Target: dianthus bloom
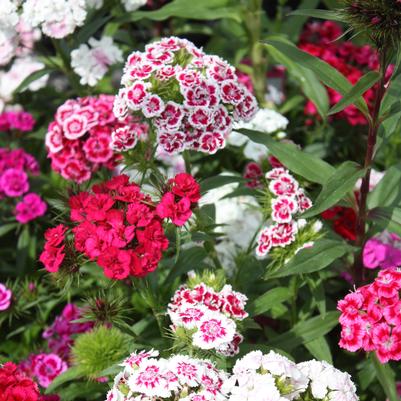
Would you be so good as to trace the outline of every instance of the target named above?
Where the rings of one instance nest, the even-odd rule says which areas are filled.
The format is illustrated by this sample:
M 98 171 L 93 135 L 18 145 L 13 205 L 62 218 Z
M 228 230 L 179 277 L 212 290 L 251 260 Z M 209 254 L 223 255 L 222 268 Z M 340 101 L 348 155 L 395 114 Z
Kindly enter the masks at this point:
M 247 354 L 236 362 L 233 369 L 233 374 L 225 384 L 224 389 L 229 392 L 229 401 L 267 401 L 265 400 L 280 401 L 298 399 L 300 394 L 306 390 L 307 386 L 307 378 L 302 373 L 295 363 L 283 356 L 272 351 L 265 355 L 260 351 L 254 351 Z
M 330 21 L 323 22 L 314 22 L 307 25 L 301 36 L 299 47 L 304 51 L 322 59 L 340 72 L 354 85 L 366 72 L 379 69 L 379 60 L 377 51 L 369 45 L 360 46 L 350 41 L 342 41 L 338 39 L 344 35 L 341 26 L 334 22 Z M 367 125 L 367 120 L 363 115 L 354 105 L 350 105 L 339 113 L 335 115 L 335 119 L 345 119 L 351 126 L 362 125 Z M 327 88 L 329 98 L 330 106 L 333 106 L 340 101 L 342 96 L 332 88 Z M 374 87 L 367 90 L 363 96 L 367 103 L 369 108 L 373 107 L 375 89 Z M 317 116 L 317 107 L 310 101 L 308 101 L 304 111 L 307 116 Z M 393 65 L 388 69 L 388 75 L 393 71 Z
M 185 286 L 180 287 L 174 295 L 168 307 L 168 314 L 173 324 L 172 328 L 179 339 L 180 334 L 180 330 L 188 331 L 192 337 L 193 345 L 199 348 L 208 350 L 215 349 L 220 355 L 233 356 L 239 352 L 239 345 L 244 339 L 237 331 L 236 321 L 242 320 L 249 315 L 245 310 L 247 298 L 244 294 L 234 291 L 230 285 L 225 285 L 220 291 L 216 291 L 202 282 L 192 288 Z
M 7 310 L 10 307 L 12 295 L 12 291 L 5 286 L 4 284 L 0 283 L 0 312 L 3 311 Z
M 34 118 L 30 113 L 22 111 L 6 111 L 0 114 L 0 131 L 6 131 L 15 130 L 23 132 L 28 132 L 32 130 L 34 126 L 35 122 Z
M 298 181 L 284 167 L 277 167 L 267 172 L 265 176 L 268 183 L 268 190 L 267 195 L 270 202 L 270 212 L 272 224 L 262 229 L 257 239 L 256 255 L 260 257 L 264 257 L 269 254 L 273 248 L 285 248 L 294 243 L 296 244 L 291 247 L 289 257 L 295 254 L 301 249 L 313 246 L 313 242 L 321 228 L 321 224 L 319 221 L 308 224 L 305 219 L 299 218 L 305 211 L 312 207 L 312 202 L 306 195 L 304 191 L 299 185 Z M 298 242 L 297 237 L 301 239 Z
M 359 288 L 354 292 L 348 295 L 342 300 L 338 302 L 338 309 L 342 312 L 339 321 L 342 326 L 341 337 L 339 344 L 342 348 L 346 349 L 352 352 L 362 349 L 367 352 L 374 351 L 381 362 L 385 363 L 391 360 L 401 360 L 401 302 L 400 298 L 401 282 L 401 270 L 381 270 L 373 283 Z
M 114 112 L 117 118 L 123 118 L 129 113 L 141 114 L 156 132 L 158 145 L 166 152 L 171 154 L 180 152 L 187 148 L 212 154 L 225 146 L 226 140 L 231 131 L 233 121 L 250 120 L 257 111 L 257 104 L 255 98 L 244 86 L 239 83 L 233 67 L 217 56 L 210 56 L 185 39 L 170 37 L 147 45 L 144 52 L 134 52 L 128 57 L 121 82 L 124 87 L 119 91 L 114 104 Z
M 27 194 L 30 188 L 28 175 L 37 175 L 39 172 L 39 166 L 35 158 L 21 149 L 9 150 L 5 148 L 0 148 L 0 199 L 5 197 L 20 198 L 16 205 L 14 212 L 17 221 L 23 225 L 45 214 L 47 206 L 40 196 L 32 192 Z
M 74 342 L 74 335 L 88 331 L 93 325 L 90 323 L 75 323 L 74 320 L 80 319 L 82 311 L 74 304 L 67 304 L 64 308 L 60 315 L 56 317 L 53 323 L 43 333 L 43 338 L 47 340 L 48 347 L 50 351 L 58 355 L 65 360 L 69 360 L 70 350 Z
M 122 52 L 113 42 L 112 38 L 106 36 L 99 40 L 92 38 L 89 39 L 88 44 L 81 44 L 78 49 L 73 50 L 71 53 L 71 65 L 73 69 L 81 78 L 80 83 L 83 85 L 95 86 L 99 80 L 103 78 L 111 65 L 122 61 Z
M 11 362 L 7 362 L 1 367 L 0 365 L 0 401 L 38 401 L 40 395 L 37 384 L 20 372 L 15 364 Z
M 67 370 L 68 367 L 66 362 L 61 359 L 57 354 L 49 353 L 41 353 L 37 354 L 30 355 L 28 359 L 22 362 L 19 367 L 22 371 L 37 381 L 41 387 L 46 388 L 50 385 L 53 380 L 62 373 Z
M 107 277 L 120 280 L 132 276 L 144 276 L 155 270 L 162 256 L 163 251 L 168 248 L 168 241 L 165 235 L 163 225 L 164 219 L 171 219 L 174 225 L 182 225 L 191 217 L 196 201 L 200 197 L 199 186 L 191 176 L 186 178 L 179 174 L 168 182 L 166 186 L 166 191 L 159 202 L 154 202 L 149 195 L 143 194 L 139 186 L 129 182 L 129 177 L 125 175 L 119 175 L 102 184 L 93 186 L 91 192 L 81 192 L 69 199 L 70 209 L 71 228 L 69 232 L 73 237 L 75 250 L 85 255 L 89 260 L 94 261 L 102 268 Z M 68 227 L 62 224 L 45 232 L 46 243 L 40 259 L 50 273 L 58 271 L 66 255 L 64 238 Z M 169 202 L 165 201 L 168 196 Z
M 47 205 L 40 196 L 34 193 L 29 193 L 23 197 L 22 201 L 17 204 L 15 210 L 16 216 L 16 220 L 21 223 L 25 224 L 35 219 L 44 215 L 47 209 Z
M 56 110 L 55 121 L 50 123 L 46 137 L 46 145 L 53 169 L 61 174 L 65 179 L 80 183 L 89 180 L 92 174 L 101 167 L 114 168 L 118 157 L 114 153 L 111 147 L 112 135 L 113 130 L 123 126 L 129 130 L 130 134 L 136 140 L 147 131 L 146 125 L 134 123 L 132 118 L 127 118 L 122 122 L 118 122 L 112 112 L 114 96 L 100 95 L 96 97 L 85 97 L 67 101 Z
M 313 360 L 296 364 L 298 368 L 307 378 L 309 391 L 314 398 L 319 400 L 348 401 L 358 401 L 359 399 L 356 393 L 356 388 L 349 374 L 341 371 L 324 361 Z
M 152 350 L 148 352 L 132 353 L 122 364 L 124 370 L 115 377 L 113 387 L 107 394 L 106 401 L 127 401 L 134 398 L 139 399 L 145 398 L 150 401 L 178 399 L 185 401 L 206 401 L 210 400 L 225 401 L 226 397 L 222 390 L 223 383 L 228 378 L 224 371 L 218 370 L 211 361 L 193 358 L 185 355 L 174 355 L 167 359 L 157 358 L 158 352 Z
M 366 268 L 373 269 L 380 267 L 385 269 L 390 268 L 395 268 L 401 265 L 401 239 L 396 233 L 390 233 L 385 231 L 379 235 L 368 240 L 365 245 L 363 251 L 363 263 Z

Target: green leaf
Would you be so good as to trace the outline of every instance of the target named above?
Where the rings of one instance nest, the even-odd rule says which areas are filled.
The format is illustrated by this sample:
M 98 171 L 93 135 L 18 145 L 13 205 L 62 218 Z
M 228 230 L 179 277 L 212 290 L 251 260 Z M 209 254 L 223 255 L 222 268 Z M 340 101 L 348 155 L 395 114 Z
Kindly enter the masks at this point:
M 217 188 L 218 188 L 227 184 L 236 183 L 242 183 L 246 181 L 242 177 L 238 176 L 226 175 L 216 175 L 218 176 L 211 177 L 204 180 L 200 183 L 201 189 L 201 191 L 203 194 L 210 190 Z
M 365 174 L 365 170 L 355 163 L 350 161 L 347 161 L 340 165 L 324 185 L 315 202 L 312 208 L 305 212 L 302 216 L 304 218 L 309 218 L 318 214 L 326 210 L 340 201 L 350 192 L 354 189 L 356 181 Z
M 207 256 L 207 254 L 204 248 L 199 246 L 193 246 L 193 247 L 186 249 L 180 253 L 178 260 L 172 268 L 168 276 L 164 282 L 169 283 L 175 278 L 193 269 L 201 263 Z
M 335 240 L 321 239 L 316 241 L 313 247 L 304 249 L 299 252 L 286 264 L 277 271 L 273 272 L 267 271 L 264 279 L 270 279 L 289 276 L 293 275 L 306 274 L 322 270 L 329 265 L 335 260 L 343 256 L 347 252 L 351 250 L 352 248 L 344 242 Z
M 111 19 L 111 15 L 106 15 L 108 16 L 101 16 L 94 19 L 88 23 L 85 24 L 79 31 L 75 36 L 73 49 L 77 48 L 79 45 L 83 43 L 88 41 L 99 29 Z
M 281 348 L 288 352 L 291 351 L 300 345 L 309 343 L 314 340 L 327 334 L 338 324 L 339 313 L 336 311 L 329 312 L 323 317 L 319 315 L 308 320 L 299 322 L 289 331 L 269 340 L 269 346 Z
M 270 54 L 275 60 L 277 62 L 284 65 L 292 76 L 299 82 L 306 97 L 310 99 L 315 104 L 318 111 L 322 118 L 326 118 L 329 106 L 329 102 L 327 92 L 323 85 L 319 81 L 315 73 L 308 69 L 304 68 L 279 51 L 274 46 L 266 45 Z
M 335 90 L 344 96 L 352 89 L 352 85 L 345 76 L 329 64 L 310 54 L 301 50 L 294 45 L 287 41 L 276 37 L 276 38 L 267 40 L 266 44 L 274 47 L 295 63 L 299 64 L 303 67 L 312 70 L 321 81 L 327 86 Z M 359 97 L 355 102 L 356 107 L 365 115 L 368 115 L 369 113 L 366 103 L 362 97 Z
M 50 394 L 54 392 L 57 388 L 63 384 L 68 382 L 79 378 L 83 376 L 81 375 L 78 367 L 70 367 L 69 369 L 64 372 L 60 375 L 56 377 L 46 389 L 45 393 Z
M 18 227 L 18 223 L 7 223 L 9 224 L 5 224 L 1 226 L 0 227 L 0 237 L 3 236 L 9 232 L 17 228 Z
M 287 300 L 291 297 L 291 293 L 287 287 L 277 287 L 268 291 L 264 294 L 255 299 L 247 308 L 250 311 L 251 315 L 259 315 L 264 313 L 271 309 L 279 303 L 283 302 Z
M 25 78 L 20 84 L 14 91 L 14 93 L 19 93 L 25 90 L 32 83 L 37 80 L 53 71 L 52 69 L 48 68 L 44 68 L 42 69 L 34 72 Z
M 311 9 L 298 9 L 294 11 L 293 11 L 288 14 L 288 16 L 299 16 L 316 18 L 341 22 L 344 22 L 344 19 L 338 12 L 329 10 Z
M 315 358 L 319 360 L 323 360 L 329 362 L 327 363 L 333 364 L 333 362 L 330 348 L 328 343 L 325 337 L 323 336 L 322 336 L 304 344 L 304 345 L 312 355 Z
M 172 17 L 197 20 L 214 20 L 224 18 L 229 18 L 241 23 L 240 8 L 239 6 L 230 6 L 228 0 L 205 0 L 193 2 L 192 1 L 189 7 L 188 0 L 175 0 L 154 11 L 135 11 L 120 19 L 119 22 L 139 21 L 145 19 L 149 19 L 155 21 L 162 21 Z
M 324 184 L 336 170 L 331 165 L 316 157 L 299 149 L 296 145 L 288 143 L 278 142 L 266 133 L 244 129 L 240 129 L 239 132 L 245 135 L 255 143 L 263 144 L 268 147 L 270 153 L 280 160 L 286 167 L 294 173 L 303 177 L 309 181 L 321 184 Z
M 401 235 L 401 208 L 382 207 L 378 207 L 371 210 L 368 215 L 369 219 L 373 220 L 382 230 L 387 230 Z
M 306 15 L 302 18 L 292 19 L 290 23 L 283 24 L 282 28 L 282 32 L 289 36 L 293 42 L 297 42 L 299 38 L 299 35 L 303 27 L 309 16 Z M 301 10 L 306 9 L 310 9 L 317 6 L 320 0 L 304 0 L 299 4 L 298 9 Z
M 369 209 L 381 206 L 381 207 L 400 206 L 401 204 L 401 188 L 400 184 L 401 180 L 401 163 L 390 167 L 385 174 L 376 187 L 368 195 L 367 204 Z
M 370 88 L 379 81 L 380 77 L 379 73 L 375 71 L 370 71 L 359 79 L 357 83 L 353 87 L 337 104 L 330 109 L 328 114 L 331 115 L 335 114 L 341 111 L 356 101 Z
M 399 401 L 399 397 L 397 393 L 395 381 L 395 375 L 389 364 L 382 364 L 378 359 L 375 353 L 371 353 L 370 355 L 373 364 L 375 368 L 377 378 L 381 385 L 386 395 L 390 401 Z

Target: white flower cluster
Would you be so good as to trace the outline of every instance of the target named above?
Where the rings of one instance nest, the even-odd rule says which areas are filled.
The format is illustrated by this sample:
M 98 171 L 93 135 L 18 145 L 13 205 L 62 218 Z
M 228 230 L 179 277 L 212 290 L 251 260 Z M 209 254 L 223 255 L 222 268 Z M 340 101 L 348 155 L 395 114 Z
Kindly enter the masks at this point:
M 80 83 L 83 85 L 95 86 L 99 80 L 103 78 L 111 65 L 122 61 L 122 52 L 113 42 L 111 37 L 104 36 L 101 40 L 97 40 L 94 38 L 90 38 L 87 44 L 82 44 L 79 48 L 72 51 L 71 54 L 71 65 L 75 73 L 81 77 Z
M 302 363 L 296 364 L 285 357 L 272 351 L 265 355 L 260 351 L 252 351 L 237 361 L 233 369 L 233 373 L 223 386 L 223 390 L 227 393 L 229 401 L 276 401 L 301 400 L 316 401 L 320 400 L 329 401 L 357 401 L 356 389 L 349 375 L 336 369 L 327 363 L 314 360 Z
M 303 375 L 307 377 L 308 381 L 308 390 L 313 398 L 312 399 L 332 401 L 358 401 L 358 397 L 356 394 L 356 388 L 349 374 L 338 370 L 328 363 L 323 361 L 311 360 L 297 365 Z
M 22 16 L 23 20 L 33 27 L 40 27 L 44 34 L 52 38 L 61 39 L 74 32 L 76 28 L 83 25 L 87 15 L 87 6 L 85 0 L 26 0 L 23 5 Z
M 266 158 L 268 151 L 267 146 L 250 141 L 246 136 L 235 131 L 237 129 L 243 128 L 262 132 L 269 134 L 277 133 L 277 136 L 281 139 L 287 137 L 284 131 L 289 123 L 288 119 L 279 113 L 271 109 L 264 108 L 258 110 L 253 119 L 248 122 L 238 122 L 234 124 L 234 130 L 228 141 L 230 145 L 239 146 L 246 144 L 244 148 L 244 154 L 246 158 L 259 162 Z
M 18 9 L 19 1 L 11 0 L 4 0 L 1 2 L 0 15 L 0 66 L 4 66 L 10 62 L 14 56 L 23 56 L 29 54 L 32 50 L 35 41 L 39 40 L 41 35 L 39 30 L 33 29 L 24 22 L 20 17 L 18 13 Z
M 212 362 L 183 355 L 176 355 L 166 359 L 157 357 L 159 352 L 155 351 L 133 353 L 123 363 L 124 370 L 115 377 L 113 388 L 107 394 L 106 401 L 132 401 L 136 400 L 157 401 L 163 399 L 187 401 L 223 401 L 227 398 L 222 392 L 222 384 L 227 378 L 225 372 L 217 369 Z
M 226 356 L 233 356 L 239 352 L 239 344 L 243 341 L 243 337 L 237 332 L 237 328 L 236 321 L 244 320 L 248 315 L 245 309 L 247 298 L 244 294 L 232 290 L 231 285 L 225 285 L 219 293 L 204 283 L 200 283 L 193 288 L 181 287 L 177 290 L 168 306 L 168 314 L 173 324 L 172 328 L 177 337 L 180 338 L 180 330 L 183 330 L 185 338 L 192 335 L 192 344 L 196 347 L 207 350 L 215 349 L 217 353 Z

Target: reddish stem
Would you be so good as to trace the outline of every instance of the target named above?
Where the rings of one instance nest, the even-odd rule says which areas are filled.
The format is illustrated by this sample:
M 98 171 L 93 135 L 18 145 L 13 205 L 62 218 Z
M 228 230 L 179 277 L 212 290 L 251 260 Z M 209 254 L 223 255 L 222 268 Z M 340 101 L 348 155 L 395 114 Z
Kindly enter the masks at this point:
M 356 256 L 353 268 L 354 282 L 358 285 L 362 284 L 363 280 L 363 272 L 362 249 L 366 241 L 367 200 L 370 186 L 371 166 L 373 160 L 377 136 L 380 126 L 380 112 L 381 106 L 386 90 L 386 53 L 384 49 L 380 54 L 380 68 L 381 78 L 376 93 L 374 105 L 369 124 L 368 138 L 367 143 L 367 148 L 365 156 L 364 167 L 366 169 L 366 173 L 362 181 L 358 205 L 358 213 L 356 227 L 356 233 L 357 235 L 356 244 L 360 250 L 357 256 Z

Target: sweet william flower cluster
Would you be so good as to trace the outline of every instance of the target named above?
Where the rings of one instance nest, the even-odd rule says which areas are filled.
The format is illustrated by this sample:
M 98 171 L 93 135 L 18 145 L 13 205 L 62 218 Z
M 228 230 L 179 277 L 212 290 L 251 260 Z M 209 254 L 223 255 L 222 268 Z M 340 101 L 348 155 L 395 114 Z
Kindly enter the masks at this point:
M 298 181 L 283 167 L 277 167 L 267 172 L 265 177 L 268 181 L 268 188 L 270 200 L 272 225 L 264 228 L 259 234 L 257 241 L 256 255 L 260 257 L 264 257 L 270 252 L 272 248 L 279 247 L 283 248 L 293 243 L 300 228 L 305 225 L 303 219 L 300 225 L 296 218 L 312 206 L 311 200 L 306 196 L 304 191 L 299 185 Z
M 233 121 L 250 120 L 258 109 L 254 96 L 243 86 L 239 83 L 233 67 L 219 57 L 207 55 L 188 40 L 171 37 L 147 45 L 144 52 L 134 52 L 129 56 L 125 66 L 122 81 L 123 88 L 119 91 L 114 104 L 114 112 L 117 118 L 123 118 L 129 113 L 140 115 L 148 121 L 157 134 L 157 144 L 168 153 L 177 153 L 189 148 L 212 154 L 225 146 L 226 140 L 231 131 Z M 124 133 L 129 137 L 129 130 Z
M 132 118 L 128 118 L 121 122 L 117 121 L 112 112 L 114 97 L 107 95 L 101 95 L 96 97 L 87 97 L 68 100 L 57 109 L 54 121 L 50 123 L 46 137 L 46 145 L 52 168 L 59 173 L 66 179 L 79 183 L 89 180 L 92 174 L 101 167 L 105 167 L 111 169 L 115 167 L 118 156 L 114 154 L 111 144 L 112 140 L 112 132 L 117 128 L 123 125 L 127 127 L 136 140 L 147 131 L 147 126 L 135 123 Z
M 125 175 L 119 175 L 102 184 L 93 186 L 91 192 L 80 192 L 69 199 L 70 210 L 71 228 L 61 225 L 46 231 L 45 235 L 46 243 L 40 258 L 46 269 L 51 272 L 58 271 L 66 256 L 65 248 L 68 243 L 66 239 L 66 232 L 70 233 L 73 238 L 73 251 L 83 255 L 88 259 L 97 263 L 103 270 L 105 275 L 110 278 L 120 280 L 132 276 L 144 276 L 156 269 L 164 251 L 168 246 L 168 240 L 164 234 L 163 222 L 169 219 L 177 226 L 183 225 L 192 216 L 192 211 L 200 197 L 199 185 L 192 176 L 182 173 L 167 182 L 166 190 L 160 201 L 154 202 L 149 195 L 145 195 L 137 184 L 129 182 L 129 177 Z
M 265 355 L 260 351 L 252 351 L 237 361 L 233 369 L 233 373 L 225 384 L 223 389 L 229 394 L 228 401 L 282 401 L 291 400 L 314 401 L 358 401 L 355 387 L 349 375 L 336 369 L 327 363 L 313 360 L 296 364 L 285 357 L 273 351 Z
M 225 285 L 220 291 L 216 291 L 211 287 L 203 283 L 201 283 L 191 288 L 183 286 L 177 290 L 168 306 L 168 314 L 173 324 L 172 329 L 179 339 L 181 329 L 192 337 L 192 346 L 206 350 L 214 350 L 218 353 L 225 356 L 233 356 L 239 352 L 239 344 L 243 341 L 243 337 L 238 332 L 236 321 L 237 322 L 242 320 L 249 315 L 245 310 L 247 298 L 244 294 L 234 291 L 230 285 Z
M 354 292 L 349 294 L 342 300 L 338 301 L 338 308 L 341 312 L 340 321 L 342 328 L 339 346 L 353 352 L 362 349 L 367 352 L 375 352 L 379 360 L 383 363 L 393 360 L 397 361 L 401 360 L 401 301 L 400 297 L 401 283 L 401 270 L 381 270 L 373 283 L 359 288 Z
M 35 219 L 44 215 L 47 209 L 47 205 L 38 194 L 32 192 L 28 192 L 30 189 L 29 176 L 35 176 L 39 174 L 39 166 L 35 158 L 22 149 L 14 149 L 0 148 L 0 200 L 7 198 L 12 198 L 19 199 L 13 212 L 17 221 L 23 225 Z
M 153 351 L 133 353 L 122 364 L 124 370 L 115 377 L 113 388 L 107 394 L 106 401 L 126 401 L 136 399 L 145 399 L 149 401 L 154 401 L 162 399 L 192 401 L 207 401 L 211 400 L 222 401 L 226 399 L 222 391 L 222 386 L 226 378 L 225 372 L 217 369 L 213 363 L 207 360 L 198 359 L 183 355 L 174 355 L 167 359 L 163 358 L 157 358 L 159 352 Z

